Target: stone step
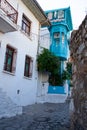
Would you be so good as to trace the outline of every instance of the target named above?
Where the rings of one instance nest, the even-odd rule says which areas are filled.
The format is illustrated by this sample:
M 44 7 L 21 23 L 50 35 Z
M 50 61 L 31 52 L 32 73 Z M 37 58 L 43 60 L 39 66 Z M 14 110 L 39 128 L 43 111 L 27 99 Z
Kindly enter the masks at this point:
M 66 102 L 67 96 L 66 94 L 48 94 L 41 96 L 37 97 L 37 103 L 46 103 L 44 102 L 53 103 L 62 103 Z

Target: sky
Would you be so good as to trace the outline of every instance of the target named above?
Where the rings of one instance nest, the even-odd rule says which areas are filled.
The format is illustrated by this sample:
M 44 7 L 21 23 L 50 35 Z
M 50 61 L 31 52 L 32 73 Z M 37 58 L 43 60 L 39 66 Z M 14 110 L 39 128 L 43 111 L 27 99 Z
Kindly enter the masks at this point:
M 49 10 L 56 9 L 65 8 L 70 6 L 71 12 L 71 16 L 72 14 L 71 18 L 72 17 L 73 29 L 78 29 L 78 28 L 84 19 L 87 13 L 87 0 L 37 0 L 37 1 L 40 5 L 44 11 Z

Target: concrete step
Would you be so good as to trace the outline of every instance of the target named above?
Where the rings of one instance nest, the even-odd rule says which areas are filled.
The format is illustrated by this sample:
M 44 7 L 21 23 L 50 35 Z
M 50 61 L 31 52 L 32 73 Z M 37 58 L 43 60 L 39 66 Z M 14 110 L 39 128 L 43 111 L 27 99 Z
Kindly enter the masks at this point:
M 44 102 L 53 103 L 62 103 L 66 102 L 67 96 L 66 94 L 47 94 L 45 95 L 44 95 L 37 97 L 37 103 L 46 103 Z

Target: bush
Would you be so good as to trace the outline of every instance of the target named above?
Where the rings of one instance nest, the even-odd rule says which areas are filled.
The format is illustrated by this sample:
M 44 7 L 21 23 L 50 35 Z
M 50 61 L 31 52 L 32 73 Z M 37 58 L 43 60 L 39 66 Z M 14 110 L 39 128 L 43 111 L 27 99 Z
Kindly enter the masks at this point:
M 39 55 L 38 55 L 37 59 L 37 63 L 38 71 L 43 72 L 56 73 L 59 71 L 60 66 L 60 62 L 58 57 L 57 57 L 47 49 L 44 49 L 42 53 Z
M 49 77 L 49 84 L 50 84 L 54 86 L 63 85 L 64 81 L 66 80 L 70 80 L 71 78 L 72 72 L 72 68 L 71 70 L 72 64 L 71 63 L 67 63 L 66 71 L 65 69 L 61 75 L 60 70 L 61 69 L 60 66 L 60 62 L 61 64 L 60 59 L 47 49 L 44 49 L 42 53 L 39 55 L 38 55 L 37 59 L 37 63 L 38 71 L 41 72 L 46 72 L 50 74 Z

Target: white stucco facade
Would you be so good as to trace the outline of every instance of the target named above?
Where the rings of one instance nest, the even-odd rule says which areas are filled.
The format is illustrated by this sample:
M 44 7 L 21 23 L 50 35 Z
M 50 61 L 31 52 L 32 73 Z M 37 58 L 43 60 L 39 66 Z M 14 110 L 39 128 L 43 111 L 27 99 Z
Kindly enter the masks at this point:
M 12 23 L 14 24 L 12 25 L 16 27 L 17 28 L 13 31 L 5 32 L 4 34 L 3 30 L 4 30 L 8 27 L 8 29 L 11 28 L 12 22 L 3 11 L 4 10 L 0 10 L 1 11 L 0 13 L 3 18 L 4 18 L 4 22 L 3 24 L 2 22 L 3 27 L 0 27 L 1 31 L 0 29 L 0 91 L 0 104 L 2 104 L 0 108 L 0 110 L 3 109 L 3 111 L 4 112 L 0 113 L 0 117 L 7 116 L 11 116 L 15 115 L 11 113 L 11 108 L 13 107 L 13 106 L 17 108 L 17 109 L 12 110 L 15 111 L 15 114 L 22 113 L 22 107 L 30 104 L 34 104 L 36 102 L 37 84 L 38 77 L 36 65 L 37 52 L 38 48 L 38 39 L 39 35 L 40 21 L 37 19 L 41 19 L 38 17 L 42 17 L 42 16 L 46 19 L 43 13 L 41 11 L 41 16 L 38 15 L 38 14 L 39 7 L 37 8 L 38 10 L 36 10 L 37 12 L 37 16 L 38 18 L 36 18 L 30 9 L 23 3 L 22 0 L 7 0 L 10 4 L 11 6 L 17 10 L 18 14 L 17 24 Z M 16 66 L 15 64 L 16 69 L 14 73 L 13 72 L 9 72 L 5 70 L 4 69 L 4 64 L 5 60 L 6 50 L 7 45 L 8 45 L 16 50 Z M 28 77 L 24 76 L 25 61 L 25 57 L 26 55 L 32 58 L 33 62 L 32 75 L 32 77 Z M 31 24 L 30 36 L 21 29 L 22 27 L 22 18 L 23 14 L 30 20 Z M 8 107 L 8 111 L 6 111 L 6 114 L 4 113 L 6 108 L 6 102 L 8 102 L 10 103 L 10 107 Z M 6 23 L 7 26 L 4 27 L 4 23 Z M 3 98 L 3 94 L 4 96 L 6 98 Z M 4 106 L 3 104 L 2 102 L 4 102 Z M 2 20 L 1 17 L 0 20 Z M 9 115 L 10 112 L 11 114 Z M 20 106 L 21 108 L 19 108 Z M 3 4 L 2 5 L 3 7 Z M 8 101 L 9 100 L 11 101 Z
M 36 103 L 43 102 L 60 102 L 65 101 L 67 95 L 65 95 L 65 97 L 61 95 L 48 94 L 48 87 L 49 85 L 48 80 L 49 76 L 47 73 L 43 74 L 37 72 L 37 65 L 36 58 L 37 60 L 37 55 L 39 52 L 40 54 L 44 47 L 45 48 L 49 49 L 50 45 L 50 37 L 49 32 L 47 28 L 43 29 L 41 34 L 39 34 L 40 30 L 41 22 L 41 18 L 47 25 L 46 21 L 47 21 L 45 16 L 41 10 L 42 9 L 38 10 L 39 6 L 38 9 L 37 7 L 36 14 L 33 13 L 36 12 L 31 10 L 31 12 L 29 8 L 29 3 L 28 6 L 24 4 L 24 0 L 7 0 L 14 9 L 17 10 L 18 14 L 17 22 L 16 24 L 12 22 L 10 18 L 8 18 L 6 14 L 0 8 L 0 105 L 0 119 L 1 117 L 10 116 L 8 117 L 13 116 L 17 114 L 21 114 L 22 112 L 22 106 L 24 106 Z M 4 68 L 5 62 L 7 45 L 14 49 L 16 54 L 15 61 L 15 71 L 13 72 L 6 71 Z M 24 76 L 25 63 L 25 59 L 26 55 L 32 58 L 33 62 L 32 67 L 32 75 L 33 76 L 29 77 Z M 23 14 L 30 20 L 31 24 L 30 35 L 29 35 L 23 31 L 22 26 L 22 22 Z M 26 1 L 31 3 L 33 1 L 31 0 L 26 0 Z M 34 6 L 35 2 L 31 5 Z M 34 9 L 36 8 L 37 4 L 36 4 Z M 68 91 L 66 86 L 66 92 Z M 2 18 L 3 20 L 5 22 L 2 22 Z M 41 11 L 40 13 L 37 11 Z M 44 18 L 45 20 L 42 19 Z M 40 35 L 40 40 L 39 38 Z

